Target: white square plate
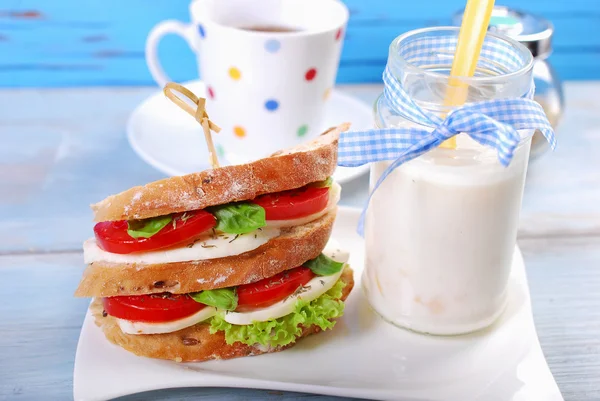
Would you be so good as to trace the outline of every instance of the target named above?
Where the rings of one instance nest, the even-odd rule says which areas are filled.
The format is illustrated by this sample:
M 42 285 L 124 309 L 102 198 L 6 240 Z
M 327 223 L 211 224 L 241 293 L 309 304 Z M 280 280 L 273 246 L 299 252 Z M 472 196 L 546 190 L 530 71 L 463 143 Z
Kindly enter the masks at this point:
M 427 400 L 462 401 L 469 400 L 554 401 L 563 400 L 545 361 L 536 335 L 522 256 L 516 248 L 509 292 L 509 304 L 503 316 L 491 328 L 472 335 L 452 337 L 437 337 L 422 335 L 399 329 L 385 322 L 370 310 L 360 288 L 360 277 L 363 269 L 364 241 L 354 232 L 360 212 L 356 209 L 340 208 L 332 236 L 352 252 L 350 263 L 355 271 L 356 287 L 348 299 L 345 314 L 333 330 L 304 339 L 291 349 L 283 352 L 231 360 L 184 364 L 138 357 L 108 342 L 89 314 L 85 318 L 77 350 L 74 373 L 74 401 L 104 400 L 143 391 L 180 387 L 241 387 L 304 392 L 343 396 L 395 400 Z

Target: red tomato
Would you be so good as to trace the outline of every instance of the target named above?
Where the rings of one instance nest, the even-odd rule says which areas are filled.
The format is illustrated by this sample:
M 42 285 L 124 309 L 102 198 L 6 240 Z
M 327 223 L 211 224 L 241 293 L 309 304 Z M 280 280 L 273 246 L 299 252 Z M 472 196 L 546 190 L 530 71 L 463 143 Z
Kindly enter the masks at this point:
M 100 222 L 95 225 L 94 230 L 97 243 L 100 248 L 108 252 L 120 254 L 126 254 L 136 252 L 149 251 L 173 246 L 186 242 L 191 242 L 202 234 L 216 225 L 216 220 L 213 215 L 203 210 L 198 210 L 185 213 L 185 220 L 182 219 L 183 213 L 173 215 L 174 225 L 173 221 L 168 224 L 157 233 L 149 238 L 133 238 L 127 233 L 128 225 L 126 220 L 118 221 Z
M 237 287 L 238 303 L 237 311 L 245 311 L 257 308 L 264 308 L 284 299 L 295 292 L 299 287 L 304 285 L 312 279 L 315 275 L 309 268 L 301 266 L 278 274 L 274 276 L 254 283 L 243 285 Z
M 186 294 L 179 294 L 161 293 L 136 296 L 119 296 L 103 298 L 103 304 L 105 312 L 114 317 L 133 321 L 150 322 L 163 322 L 177 320 L 191 315 L 203 309 L 206 305 L 194 301 L 191 297 Z
M 329 200 L 329 188 L 303 187 L 303 188 L 275 193 L 267 194 L 260 196 L 252 201 L 265 209 L 267 220 L 286 220 L 299 218 L 308 216 L 319 212 L 326 208 Z

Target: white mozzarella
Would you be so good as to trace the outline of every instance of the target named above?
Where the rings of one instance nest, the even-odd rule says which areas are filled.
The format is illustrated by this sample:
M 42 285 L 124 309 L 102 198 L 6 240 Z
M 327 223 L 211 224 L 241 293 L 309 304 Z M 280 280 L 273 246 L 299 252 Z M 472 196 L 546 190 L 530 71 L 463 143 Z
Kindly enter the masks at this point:
M 237 255 L 256 249 L 276 237 L 280 235 L 280 229 L 272 227 L 265 227 L 250 233 L 237 235 L 231 234 L 222 234 L 212 237 L 208 235 L 192 244 L 176 248 L 128 254 L 118 254 L 105 251 L 101 249 L 93 238 L 84 241 L 84 262 L 88 264 L 93 262 L 100 261 L 122 264 L 132 263 L 145 264 L 169 263 L 213 259 Z
M 290 227 L 298 226 L 306 224 L 319 218 L 336 208 L 341 196 L 341 186 L 337 183 L 333 181 L 330 191 L 328 203 L 325 209 L 317 213 L 304 217 L 296 219 L 284 220 L 267 220 L 267 227 L 273 227 L 277 228 Z
M 337 273 L 329 276 L 317 276 L 311 280 L 304 286 L 305 290 L 296 295 L 291 296 L 268 307 L 255 310 L 248 312 L 229 312 L 225 314 L 224 319 L 229 323 L 237 325 L 248 325 L 255 321 L 266 321 L 276 319 L 288 315 L 294 311 L 297 299 L 301 299 L 309 302 L 319 297 L 333 287 L 340 277 L 344 268 Z M 341 249 L 335 241 L 330 240 L 323 252 L 327 256 L 338 262 L 345 263 L 349 260 L 349 253 Z
M 328 242 L 322 252 L 325 255 L 337 262 L 343 263 L 347 263 L 350 257 L 350 253 L 342 248 L 337 240 L 330 238 Z
M 184 318 L 167 322 L 144 322 L 132 321 L 116 318 L 120 328 L 125 334 L 159 334 L 177 331 L 201 322 L 215 315 L 216 309 L 213 307 L 206 306 L 206 307 L 194 314 Z

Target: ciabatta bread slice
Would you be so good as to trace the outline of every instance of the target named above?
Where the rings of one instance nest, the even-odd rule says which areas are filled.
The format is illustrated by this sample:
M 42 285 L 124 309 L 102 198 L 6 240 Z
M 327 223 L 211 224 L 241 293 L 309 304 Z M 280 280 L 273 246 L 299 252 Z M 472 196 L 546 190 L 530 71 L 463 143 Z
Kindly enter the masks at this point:
M 286 270 L 296 267 L 320 254 L 328 242 L 336 215 L 337 208 L 322 217 L 307 224 L 283 229 L 280 235 L 254 250 L 239 255 L 209 260 L 158 264 L 118 264 L 103 262 L 95 262 L 87 266 L 75 295 L 81 297 L 106 297 L 124 295 L 139 295 L 164 292 L 179 293 L 187 293 L 210 289 L 227 287 L 250 283 L 272 276 Z
M 333 174 L 337 163 L 337 150 L 339 134 L 349 128 L 349 124 L 343 124 L 327 131 L 312 141 L 290 149 L 278 152 L 269 157 L 246 164 L 222 167 L 188 175 L 172 177 L 129 189 L 116 195 L 110 196 L 104 200 L 91 206 L 94 213 L 94 220 L 98 222 L 105 221 L 140 219 L 199 209 L 231 202 L 249 200 L 266 193 L 278 192 L 301 187 L 313 182 L 322 181 Z
M 105 314 L 100 300 L 95 298 L 90 308 L 96 323 L 102 330 L 107 339 L 111 342 L 139 356 L 171 360 L 181 362 L 204 361 L 214 359 L 226 359 L 281 351 L 295 345 L 295 343 L 283 347 L 269 348 L 254 346 L 249 346 L 241 343 L 227 344 L 222 331 L 210 335 L 208 323 L 201 323 L 175 332 L 163 334 L 141 335 L 126 334 L 122 332 L 115 318 Z M 350 268 L 346 267 L 340 278 L 346 283 L 342 295 L 342 300 L 346 299 L 354 286 L 353 273 Z M 322 331 L 318 326 L 305 327 L 298 340 L 306 336 Z

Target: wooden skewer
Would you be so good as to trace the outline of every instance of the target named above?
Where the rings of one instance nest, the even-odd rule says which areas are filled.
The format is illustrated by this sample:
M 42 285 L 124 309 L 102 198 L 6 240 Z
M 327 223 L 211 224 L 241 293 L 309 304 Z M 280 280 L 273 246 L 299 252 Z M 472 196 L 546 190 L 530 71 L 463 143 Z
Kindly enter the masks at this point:
M 212 139 L 212 137 L 210 133 L 209 122 L 208 118 L 203 118 L 201 124 L 205 135 L 205 139 L 209 150 L 209 158 L 212 168 L 218 168 L 219 164 L 217 156 Z
M 165 85 L 163 91 L 166 97 L 183 110 L 189 114 L 201 125 L 204 132 L 205 138 L 209 153 L 209 157 L 212 168 L 218 168 L 219 164 L 216 151 L 212 140 L 211 131 L 216 133 L 220 132 L 221 128 L 212 122 L 211 122 L 205 109 L 206 99 L 198 97 L 188 89 L 177 83 L 170 82 Z M 190 101 L 197 106 L 194 108 L 174 93 L 174 91 L 178 92 L 190 100 Z

